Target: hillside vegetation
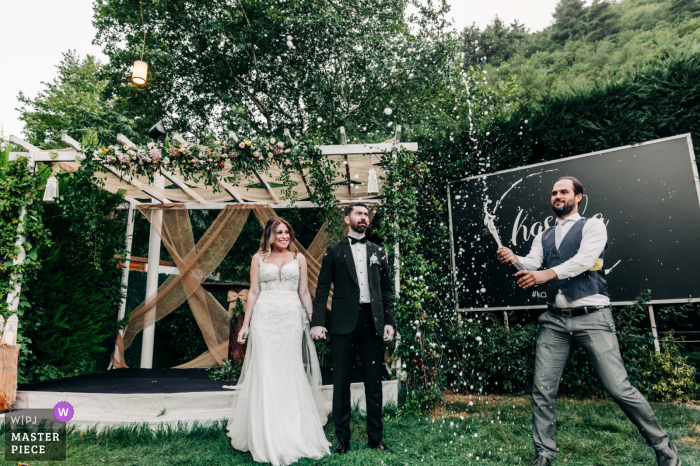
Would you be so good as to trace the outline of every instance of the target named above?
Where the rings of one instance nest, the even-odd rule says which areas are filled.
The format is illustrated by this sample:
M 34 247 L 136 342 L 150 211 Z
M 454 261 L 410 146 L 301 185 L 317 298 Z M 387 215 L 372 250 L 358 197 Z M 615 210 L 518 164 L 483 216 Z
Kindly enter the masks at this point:
M 603 0 L 594 0 L 589 6 L 582 0 L 560 0 L 556 7 L 551 25 L 540 32 L 530 33 L 517 21 L 508 25 L 497 17 L 483 31 L 473 25 L 464 30 L 462 48 L 466 67 L 483 68 L 491 82 L 513 80 L 521 86 L 526 95 L 533 95 L 548 89 L 563 89 L 580 86 L 597 78 L 618 78 L 648 63 L 664 59 L 678 51 L 696 49 L 700 41 L 700 0 L 625 0 L 618 2 Z

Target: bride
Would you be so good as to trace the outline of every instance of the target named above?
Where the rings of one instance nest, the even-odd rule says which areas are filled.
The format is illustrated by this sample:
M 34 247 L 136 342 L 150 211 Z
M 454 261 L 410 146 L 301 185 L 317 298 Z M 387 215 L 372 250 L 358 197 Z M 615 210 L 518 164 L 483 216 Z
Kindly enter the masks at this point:
M 330 443 L 326 439 L 322 426 L 326 423 L 325 403 L 320 392 L 321 378 L 317 356 L 309 331 L 312 308 L 312 300 L 308 288 L 306 260 L 294 245 L 294 234 L 290 223 L 278 217 L 272 217 L 266 224 L 260 244 L 260 248 L 251 261 L 250 286 L 244 321 L 237 341 L 247 344 L 242 374 L 237 383 L 240 387 L 237 404 L 233 418 L 229 418 L 227 429 L 233 448 L 243 451 L 250 451 L 255 461 L 283 465 L 291 464 L 301 458 L 319 458 L 329 454 Z

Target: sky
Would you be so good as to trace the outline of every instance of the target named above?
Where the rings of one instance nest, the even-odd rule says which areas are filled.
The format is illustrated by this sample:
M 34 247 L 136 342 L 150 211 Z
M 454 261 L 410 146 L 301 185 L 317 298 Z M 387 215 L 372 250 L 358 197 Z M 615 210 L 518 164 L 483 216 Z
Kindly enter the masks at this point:
M 89 53 L 105 61 L 99 47 L 91 44 L 96 32 L 92 25 L 93 5 L 91 0 L 26 0 L 20 1 L 0 0 L 0 16 L 3 20 L 0 29 L 0 123 L 0 133 L 5 139 L 11 135 L 22 136 L 23 123 L 19 119 L 17 95 L 21 91 L 26 95 L 33 98 L 44 88 L 43 82 L 52 82 L 56 75 L 56 65 L 62 60 L 62 53 L 75 48 L 82 58 Z M 456 28 L 460 30 L 474 22 L 482 29 L 497 15 L 508 24 L 517 19 L 533 32 L 549 26 L 557 0 L 447 0 L 451 5 L 450 18 L 454 20 Z

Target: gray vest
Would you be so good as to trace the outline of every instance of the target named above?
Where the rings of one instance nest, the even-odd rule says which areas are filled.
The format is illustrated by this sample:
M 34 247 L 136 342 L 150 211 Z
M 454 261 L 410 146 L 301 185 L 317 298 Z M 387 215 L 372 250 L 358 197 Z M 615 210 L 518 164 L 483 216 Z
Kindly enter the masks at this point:
M 597 271 L 586 271 L 579 275 L 561 280 L 551 280 L 545 284 L 549 303 L 553 306 L 558 291 L 561 290 L 567 300 L 570 301 L 597 294 L 608 296 L 607 284 L 604 278 L 604 269 Z M 547 269 L 560 265 L 575 256 L 579 249 L 582 238 L 583 227 L 588 219 L 581 217 L 569 230 L 562 240 L 558 250 L 556 249 L 555 228 L 551 227 L 544 231 L 542 235 L 542 244 L 544 256 L 543 265 Z M 603 259 L 607 243 L 599 258 Z

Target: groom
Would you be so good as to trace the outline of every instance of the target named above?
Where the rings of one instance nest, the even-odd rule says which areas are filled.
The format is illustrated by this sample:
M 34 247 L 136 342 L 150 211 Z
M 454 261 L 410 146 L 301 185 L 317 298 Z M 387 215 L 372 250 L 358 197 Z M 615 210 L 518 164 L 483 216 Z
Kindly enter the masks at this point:
M 352 369 L 355 358 L 355 348 L 359 347 L 363 373 L 367 411 L 366 425 L 369 447 L 390 452 L 383 442 L 382 405 L 383 342 L 392 340 L 394 332 L 393 310 L 394 306 L 390 275 L 385 250 L 366 240 L 365 232 L 369 224 L 369 214 L 367 206 L 361 202 L 346 207 L 344 220 L 349 226 L 349 236 L 328 248 L 322 262 L 314 301 L 310 333 L 315 340 L 325 338 L 326 332 L 332 335 L 330 342 L 333 362 L 333 418 L 338 442 L 332 454 L 346 454 L 350 448 L 350 423 L 351 405 L 350 388 Z M 332 283 L 334 287 L 331 309 L 332 319 L 330 330 L 325 329 L 327 301 Z

